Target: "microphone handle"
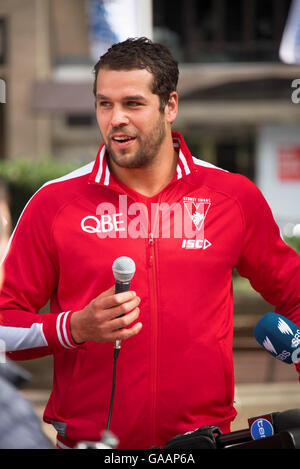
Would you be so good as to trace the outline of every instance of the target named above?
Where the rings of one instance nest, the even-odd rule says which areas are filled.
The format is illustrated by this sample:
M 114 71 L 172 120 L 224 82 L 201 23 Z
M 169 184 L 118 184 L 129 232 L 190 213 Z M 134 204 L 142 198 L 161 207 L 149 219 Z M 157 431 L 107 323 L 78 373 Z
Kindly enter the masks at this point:
M 115 293 L 118 293 L 128 291 L 130 286 L 130 281 L 125 282 L 121 282 L 117 280 L 116 279 L 115 286 Z M 116 340 L 114 346 L 115 349 L 118 350 L 121 348 L 121 340 Z M 120 317 L 123 316 L 122 314 Z
M 130 281 L 125 282 L 121 282 L 117 280 L 116 279 L 115 286 L 115 293 L 118 293 L 128 291 L 130 286 Z

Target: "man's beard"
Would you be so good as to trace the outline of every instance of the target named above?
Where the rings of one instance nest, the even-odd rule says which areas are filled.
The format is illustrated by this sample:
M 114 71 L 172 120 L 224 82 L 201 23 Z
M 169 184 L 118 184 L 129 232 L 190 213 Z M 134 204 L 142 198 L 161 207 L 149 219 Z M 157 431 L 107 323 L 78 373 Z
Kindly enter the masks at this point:
M 137 135 L 135 140 L 139 143 L 139 147 L 135 154 L 126 156 L 126 154 L 130 152 L 130 149 L 120 149 L 117 153 L 112 150 L 110 141 L 110 139 L 106 145 L 106 149 L 111 160 L 120 167 L 129 169 L 140 168 L 149 166 L 156 156 L 165 138 L 166 131 L 163 118 L 161 116 L 157 121 L 154 127 L 147 134 L 143 139 Z M 122 132 L 126 133 L 125 129 L 116 129 L 111 133 Z

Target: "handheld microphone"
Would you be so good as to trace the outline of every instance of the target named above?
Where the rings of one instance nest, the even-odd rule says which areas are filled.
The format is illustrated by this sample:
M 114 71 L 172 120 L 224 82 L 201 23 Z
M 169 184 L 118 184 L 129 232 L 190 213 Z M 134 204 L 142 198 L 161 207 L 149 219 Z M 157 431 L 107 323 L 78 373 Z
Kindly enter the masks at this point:
M 135 272 L 136 268 L 134 261 L 130 258 L 125 256 L 121 256 L 114 261 L 112 268 L 115 279 L 115 293 L 118 293 L 128 291 L 130 286 L 130 282 Z M 121 345 L 121 340 L 115 340 L 115 349 L 120 349 Z
M 254 336 L 258 343 L 270 354 L 275 358 L 289 364 L 300 362 L 300 327 L 285 317 L 275 313 L 266 313 L 258 322 L 254 330 Z
M 114 261 L 112 268 L 113 274 L 115 278 L 115 293 L 118 293 L 128 291 L 130 286 L 130 282 L 134 274 L 136 269 L 134 261 L 130 258 L 125 256 L 121 256 Z M 114 397 L 115 392 L 116 376 L 116 363 L 121 347 L 121 340 L 115 340 L 114 343 L 114 360 L 113 371 L 112 390 L 111 395 L 110 406 L 106 431 L 106 436 L 109 436 L 109 429 L 111 420 Z

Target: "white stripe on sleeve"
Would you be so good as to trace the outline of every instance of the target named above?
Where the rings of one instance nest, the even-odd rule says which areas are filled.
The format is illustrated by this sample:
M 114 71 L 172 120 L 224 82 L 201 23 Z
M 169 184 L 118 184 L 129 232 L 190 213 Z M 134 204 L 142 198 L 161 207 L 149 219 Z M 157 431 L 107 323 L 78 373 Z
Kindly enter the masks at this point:
M 68 338 L 66 327 L 67 316 L 70 314 L 70 311 L 67 312 L 63 312 L 58 315 L 56 323 L 56 329 L 58 338 L 62 346 L 69 349 L 72 348 L 77 348 L 71 344 Z

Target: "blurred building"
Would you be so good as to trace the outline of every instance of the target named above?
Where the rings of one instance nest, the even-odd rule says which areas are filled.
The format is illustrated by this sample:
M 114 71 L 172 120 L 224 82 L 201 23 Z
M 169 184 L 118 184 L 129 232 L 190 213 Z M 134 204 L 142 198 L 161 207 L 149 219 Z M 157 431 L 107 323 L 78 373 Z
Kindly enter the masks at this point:
M 282 230 L 289 230 L 289 235 L 300 222 L 300 135 L 299 131 L 300 115 L 299 99 L 292 101 L 293 85 L 300 86 L 300 81 L 293 82 L 300 76 L 300 65 L 287 65 L 279 61 L 279 50 L 291 6 L 291 0 L 190 0 L 186 2 L 179 0 L 161 2 L 153 0 L 154 28 L 154 38 L 168 44 L 181 64 L 180 101 L 180 113 L 176 123 L 183 132 L 196 155 L 230 171 L 242 173 L 257 183 L 265 195 Z M 296 21 L 299 29 L 300 21 L 299 16 Z
M 300 66 L 282 64 L 279 59 L 279 47 L 292 0 L 35 0 L 0 0 L 0 75 L 7 83 L 7 103 L 0 105 L 0 157 L 13 159 L 20 155 L 41 156 L 46 155 L 90 161 L 94 158 L 101 141 L 94 114 L 94 101 L 92 93 L 92 68 L 96 59 L 99 44 L 99 56 L 115 38 L 107 17 L 103 14 L 102 7 L 116 8 L 114 18 L 117 30 L 129 26 L 128 36 L 147 35 L 169 46 L 180 63 L 181 75 L 179 86 L 180 98 L 180 112 L 173 129 L 183 132 L 190 147 L 195 155 L 231 171 L 243 173 L 260 185 L 281 225 L 300 223 L 299 209 L 296 205 L 300 182 L 300 105 L 292 101 L 292 81 L 300 77 Z M 125 9 L 121 11 L 122 1 Z
M 94 101 L 92 93 L 93 74 L 92 69 L 96 60 L 93 48 L 93 35 L 98 25 L 92 24 L 89 17 L 90 8 L 94 18 L 98 16 L 98 21 L 106 18 L 101 9 L 102 0 L 0 0 L 0 77 L 6 81 L 6 105 L 0 105 L 0 158 L 15 158 L 21 155 L 37 157 L 52 155 L 59 157 L 70 157 L 81 160 L 92 160 L 99 146 L 100 138 L 94 115 Z M 152 3 L 147 0 L 140 0 L 136 9 L 140 15 L 148 10 L 145 5 Z M 113 40 L 109 35 L 109 28 L 106 27 L 99 48 L 98 58 L 106 38 Z M 138 19 L 138 23 L 143 25 L 143 21 Z M 147 32 L 145 27 L 141 32 Z M 123 13 L 122 18 L 127 20 Z

